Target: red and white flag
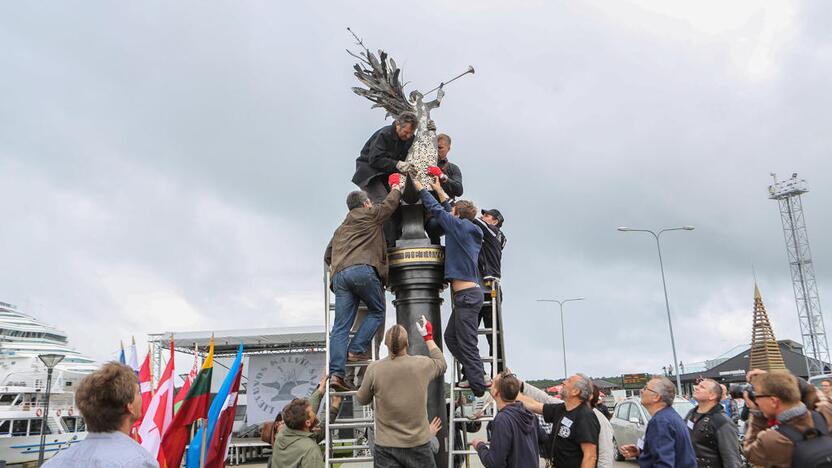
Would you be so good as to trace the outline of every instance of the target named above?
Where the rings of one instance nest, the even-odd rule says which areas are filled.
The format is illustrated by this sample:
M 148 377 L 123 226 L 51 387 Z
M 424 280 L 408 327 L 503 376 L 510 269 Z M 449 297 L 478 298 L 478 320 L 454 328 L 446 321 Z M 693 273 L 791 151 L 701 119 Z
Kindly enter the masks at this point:
M 163 435 L 170 425 L 173 418 L 173 409 L 174 387 L 173 383 L 174 363 L 173 341 L 171 341 L 171 354 L 166 367 L 160 378 L 158 386 L 151 400 L 138 431 L 142 446 L 149 451 L 154 458 L 158 458 L 160 444 Z
M 152 377 L 150 363 L 150 353 L 149 350 L 139 370 L 139 379 L 140 391 L 142 399 L 142 415 L 136 422 L 131 429 L 131 434 L 137 441 L 142 442 L 138 434 L 138 430 L 150 405 L 153 393 L 152 384 Z
M 217 420 L 209 447 L 206 453 L 204 468 L 224 468 L 230 445 L 232 431 L 236 413 L 239 389 L 243 367 L 241 362 L 238 368 L 236 376 L 222 405 Z

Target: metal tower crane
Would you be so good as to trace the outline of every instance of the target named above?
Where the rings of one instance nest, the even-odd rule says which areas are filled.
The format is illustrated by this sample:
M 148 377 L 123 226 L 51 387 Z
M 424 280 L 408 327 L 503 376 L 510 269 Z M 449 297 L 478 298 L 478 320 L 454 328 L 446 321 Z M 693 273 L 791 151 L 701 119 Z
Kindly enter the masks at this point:
M 790 179 L 778 181 L 776 175 L 772 173 L 775 182 L 769 187 L 769 199 L 778 200 L 786 245 L 787 257 L 789 264 L 801 331 L 804 353 L 807 357 L 807 364 L 809 377 L 826 373 L 825 364 L 830 362 L 829 351 L 806 227 L 802 205 L 801 195 L 809 191 L 805 179 L 798 179 L 797 173 L 793 173 Z

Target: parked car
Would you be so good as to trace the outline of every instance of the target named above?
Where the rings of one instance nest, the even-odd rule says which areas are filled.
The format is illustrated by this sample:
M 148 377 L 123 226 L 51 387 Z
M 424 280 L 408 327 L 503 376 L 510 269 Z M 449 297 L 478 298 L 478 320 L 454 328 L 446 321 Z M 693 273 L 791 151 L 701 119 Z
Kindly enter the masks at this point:
M 639 398 L 635 397 L 631 397 L 624 401 L 620 402 L 615 406 L 612 419 L 610 421 L 613 428 L 613 441 L 616 460 L 620 461 L 625 460 L 618 449 L 620 446 L 637 443 L 638 439 L 643 438 L 645 433 L 647 424 L 650 419 L 650 414 L 642 405 Z M 681 397 L 677 396 L 673 403 L 672 408 L 684 418 L 693 406 L 691 402 Z

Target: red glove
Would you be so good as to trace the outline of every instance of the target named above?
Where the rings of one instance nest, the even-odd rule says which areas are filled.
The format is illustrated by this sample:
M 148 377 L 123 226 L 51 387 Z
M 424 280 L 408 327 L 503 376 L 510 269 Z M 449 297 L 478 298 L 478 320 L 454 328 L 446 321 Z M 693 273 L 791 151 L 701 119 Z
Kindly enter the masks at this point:
M 432 176 L 433 177 L 440 177 L 440 178 L 444 175 L 441 169 L 437 166 L 429 166 L 427 169 L 428 174 Z
M 426 320 L 424 316 L 421 316 L 419 320 L 417 320 L 416 325 L 417 329 L 425 341 L 433 340 L 432 329 L 432 325 L 430 321 Z
M 394 173 L 389 176 L 388 181 L 389 186 L 399 185 L 401 180 L 401 174 L 397 173 Z

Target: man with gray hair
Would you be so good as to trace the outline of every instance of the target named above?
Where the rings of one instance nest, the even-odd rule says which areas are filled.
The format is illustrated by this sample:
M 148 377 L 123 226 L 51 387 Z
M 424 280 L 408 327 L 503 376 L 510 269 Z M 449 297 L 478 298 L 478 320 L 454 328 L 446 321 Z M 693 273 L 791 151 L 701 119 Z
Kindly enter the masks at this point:
M 565 403 L 559 404 L 541 403 L 530 397 L 522 394 L 517 396 L 517 401 L 522 401 L 526 408 L 535 413 L 542 414 L 546 422 L 554 424 L 549 446 L 551 450 L 548 456 L 557 468 L 592 468 L 596 467 L 600 427 L 598 420 L 587 403 L 592 394 L 592 381 L 584 374 L 575 374 L 563 382 L 561 393 Z
M 622 445 L 619 449 L 625 457 L 638 457 L 638 462 L 641 467 L 696 468 L 697 464 L 688 429 L 681 417 L 672 407 L 676 393 L 676 389 L 673 383 L 666 377 L 653 377 L 641 391 L 641 403 L 651 416 L 643 439 L 639 439 L 637 444 Z
M 338 391 L 351 391 L 356 389 L 345 380 L 346 361 L 355 362 L 368 360 L 370 356 L 368 349 L 371 339 L 379 327 L 383 328 L 386 307 L 384 289 L 388 275 L 388 266 L 382 225 L 395 211 L 399 205 L 401 195 L 399 174 L 393 174 L 389 179 L 392 190 L 380 205 L 374 205 L 365 191 L 355 191 L 348 194 L 346 202 L 349 212 L 334 234 L 326 250 L 325 259 L 331 270 L 331 288 L 335 294 L 335 315 L 330 341 L 330 361 L 329 366 L 330 386 Z M 350 343 L 349 333 L 354 323 L 360 301 L 367 306 L 367 314 Z
M 724 386 L 711 379 L 703 379 L 694 388 L 693 395 L 698 405 L 691 409 L 685 418 L 686 424 L 689 429 L 698 466 L 702 467 L 725 468 L 740 468 L 742 464 L 739 449 L 737 430 L 736 426 L 726 413 L 721 403 Z

